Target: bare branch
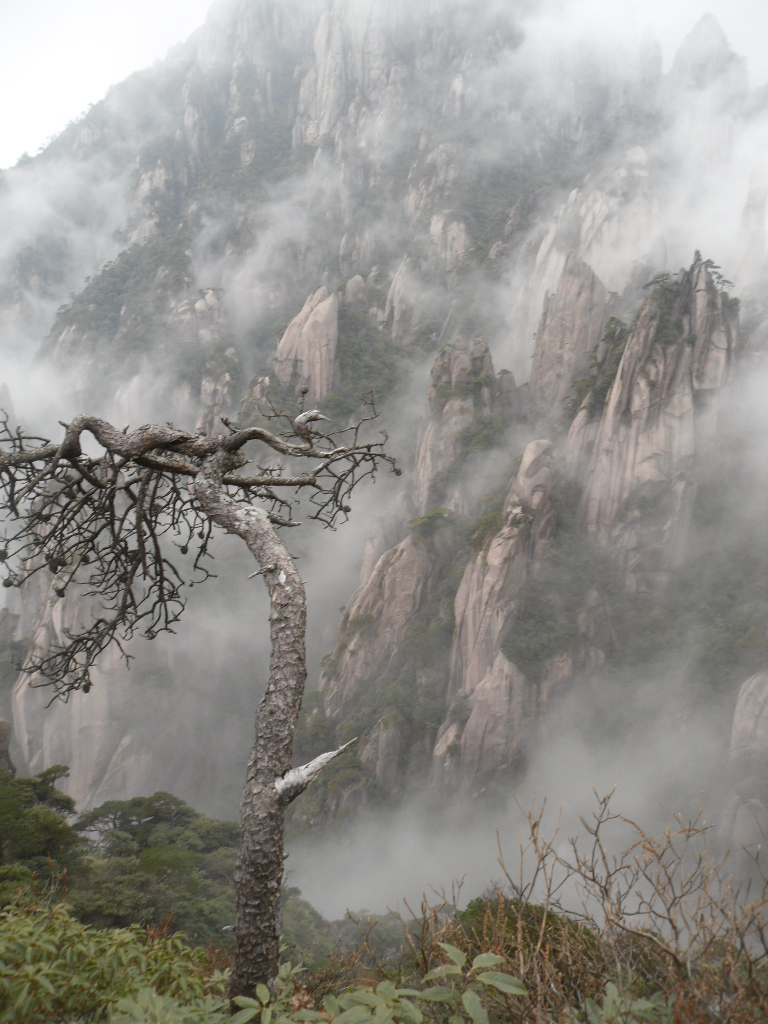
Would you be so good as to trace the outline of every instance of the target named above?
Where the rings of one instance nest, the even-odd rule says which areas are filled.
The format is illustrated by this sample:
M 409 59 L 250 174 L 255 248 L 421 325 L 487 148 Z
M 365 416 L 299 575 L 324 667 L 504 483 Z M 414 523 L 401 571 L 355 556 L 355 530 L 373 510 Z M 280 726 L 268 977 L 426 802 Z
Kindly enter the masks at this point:
M 284 805 L 289 804 L 305 790 L 329 762 L 344 752 L 357 742 L 356 737 L 335 750 L 321 754 L 310 762 L 306 764 L 290 770 L 282 777 L 275 780 L 275 787 L 279 797 Z
M 54 695 L 66 699 L 73 690 L 91 688 L 93 667 L 104 650 L 113 643 L 129 662 L 128 642 L 137 633 L 150 638 L 162 631 L 172 631 L 185 608 L 185 584 L 203 582 L 210 574 L 206 566 L 213 524 L 190 488 L 212 458 L 225 457 L 226 470 L 220 480 L 227 494 L 242 508 L 258 510 L 276 527 L 295 527 L 294 507 L 302 492 L 309 494 L 308 516 L 331 528 L 348 516 L 350 495 L 355 486 L 384 466 L 399 475 L 394 459 L 384 451 L 385 433 L 372 442 L 360 431 L 377 416 L 371 402 L 370 412 L 351 428 L 325 435 L 316 428 L 328 419 L 316 408 L 287 419 L 291 429 L 281 436 L 259 425 L 241 429 L 229 423 L 230 433 L 223 437 L 200 436 L 165 424 L 120 430 L 96 416 L 78 415 L 65 427 L 60 444 L 11 428 L 7 418 L 0 418 L 0 504 L 5 509 L 4 541 L 0 543 L 0 573 L 5 587 L 20 587 L 39 573 L 50 575 L 53 597 L 59 598 L 76 586 L 89 600 L 91 622 L 71 627 L 50 650 L 32 652 L 23 667 L 34 676 L 33 685 L 53 686 Z M 253 473 L 239 473 L 253 460 L 248 454 L 254 445 L 263 451 Z M 95 456 L 84 452 L 83 434 L 90 435 L 102 449 Z

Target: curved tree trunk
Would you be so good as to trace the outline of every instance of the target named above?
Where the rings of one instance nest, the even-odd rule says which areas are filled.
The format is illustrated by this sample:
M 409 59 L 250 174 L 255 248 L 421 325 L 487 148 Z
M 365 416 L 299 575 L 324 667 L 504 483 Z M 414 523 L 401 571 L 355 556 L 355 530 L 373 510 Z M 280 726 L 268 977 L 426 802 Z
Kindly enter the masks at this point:
M 222 477 L 228 470 L 231 457 L 221 452 L 206 460 L 194 483 L 195 494 L 205 513 L 218 525 L 243 539 L 261 568 L 270 596 L 271 655 L 269 685 L 256 713 L 254 746 L 249 760 L 241 805 L 243 841 L 235 872 L 237 956 L 230 986 L 230 996 L 253 995 L 257 982 L 269 984 L 276 976 L 279 964 L 280 908 L 284 858 L 283 845 L 285 807 L 303 786 L 294 790 L 276 785 L 291 770 L 292 742 L 303 696 L 306 673 L 305 637 L 306 625 L 306 602 L 304 586 L 288 551 L 262 508 L 239 506 L 222 491 Z

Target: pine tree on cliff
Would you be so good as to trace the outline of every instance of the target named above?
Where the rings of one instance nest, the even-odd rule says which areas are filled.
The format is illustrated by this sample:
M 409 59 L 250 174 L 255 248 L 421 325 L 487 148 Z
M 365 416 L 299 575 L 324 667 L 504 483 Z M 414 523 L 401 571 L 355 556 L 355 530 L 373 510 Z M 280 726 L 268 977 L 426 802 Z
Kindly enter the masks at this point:
M 148 425 L 129 433 L 87 414 L 75 417 L 58 443 L 28 435 L 0 421 L 0 502 L 5 513 L 6 539 L 1 554 L 7 587 L 20 586 L 38 573 L 53 573 L 55 592 L 62 597 L 69 587 L 81 586 L 98 610 L 91 621 L 68 630 L 61 645 L 29 658 L 24 667 L 64 700 L 75 690 L 90 691 L 91 672 L 101 653 L 114 643 L 128 659 L 127 641 L 137 632 L 149 638 L 173 627 L 184 610 L 184 575 L 198 582 L 209 575 L 205 567 L 215 526 L 240 537 L 256 560 L 270 595 L 271 658 L 268 687 L 256 713 L 254 746 L 248 763 L 241 807 L 243 842 L 235 873 L 237 957 L 229 994 L 252 995 L 257 982 L 270 983 L 279 966 L 279 909 L 284 865 L 283 838 L 285 810 L 329 761 L 350 744 L 322 755 L 303 767 L 292 768 L 292 744 L 306 680 L 306 602 L 303 582 L 278 530 L 298 525 L 291 513 L 300 493 L 309 494 L 310 517 L 330 527 L 347 518 L 350 494 L 360 481 L 385 466 L 400 475 L 392 457 L 385 453 L 386 434 L 366 441 L 375 409 L 351 429 L 325 434 L 317 426 L 326 419 L 318 410 L 302 411 L 295 416 L 271 414 L 287 428 L 277 433 L 260 426 L 240 430 L 226 423 L 229 433 L 222 437 L 201 436 L 166 426 Z M 260 444 L 264 464 L 247 474 L 239 472 L 251 462 L 244 449 Z M 100 449 L 95 456 L 84 452 L 80 440 L 89 433 Z

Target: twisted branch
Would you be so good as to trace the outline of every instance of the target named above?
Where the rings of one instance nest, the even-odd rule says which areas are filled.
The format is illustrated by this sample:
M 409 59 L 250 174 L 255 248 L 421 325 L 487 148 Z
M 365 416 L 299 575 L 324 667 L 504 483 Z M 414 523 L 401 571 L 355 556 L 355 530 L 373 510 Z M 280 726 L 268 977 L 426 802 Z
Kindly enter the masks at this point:
M 55 698 L 90 689 L 94 665 L 105 649 L 114 643 L 127 663 L 131 659 L 126 645 L 136 632 L 150 638 L 163 631 L 172 631 L 186 605 L 184 586 L 207 579 L 213 525 L 198 503 L 190 485 L 213 457 L 226 455 L 227 471 L 221 481 L 229 497 L 244 507 L 259 507 L 275 527 L 296 526 L 293 510 L 301 492 L 309 492 L 308 517 L 332 529 L 349 515 L 348 499 L 355 486 L 383 466 L 400 475 L 393 458 L 384 452 L 385 432 L 372 442 L 361 433 L 377 415 L 371 402 L 371 413 L 350 429 L 326 434 L 316 428 L 326 419 L 317 409 L 300 413 L 281 435 L 261 427 L 234 428 L 224 437 L 209 437 L 157 424 L 121 431 L 99 417 L 81 414 L 65 425 L 60 443 L 12 428 L 6 415 L 0 418 L 0 506 L 4 511 L 0 559 L 3 587 L 22 587 L 38 574 L 50 576 L 54 596 L 61 599 L 74 586 L 90 599 L 91 621 L 71 626 L 50 650 L 29 655 L 23 669 L 40 678 L 31 685 L 52 686 Z M 257 458 L 255 472 L 239 475 L 252 461 L 245 449 L 257 445 L 268 458 Z M 94 456 L 84 451 L 83 435 L 90 435 L 102 450 Z

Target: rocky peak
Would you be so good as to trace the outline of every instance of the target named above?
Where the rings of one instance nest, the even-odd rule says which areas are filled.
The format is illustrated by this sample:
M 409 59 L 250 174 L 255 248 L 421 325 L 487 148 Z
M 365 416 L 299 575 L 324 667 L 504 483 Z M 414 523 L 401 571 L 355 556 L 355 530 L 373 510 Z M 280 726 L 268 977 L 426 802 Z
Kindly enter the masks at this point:
M 744 61 L 734 53 L 724 32 L 716 18 L 708 13 L 703 15 L 681 44 L 676 53 L 668 76 L 677 84 L 697 89 L 709 88 L 716 82 L 726 76 L 736 76 L 746 79 Z
M 531 390 L 535 401 L 546 412 L 559 410 L 571 386 L 572 380 L 586 371 L 592 353 L 600 341 L 605 318 L 606 296 L 605 288 L 591 269 L 575 252 L 570 251 L 554 294 L 545 298 L 544 308 L 537 336 L 530 381 Z
M 504 420 L 509 418 L 510 403 L 514 403 L 515 384 L 511 374 L 505 374 L 503 383 L 496 377 L 491 356 L 486 342 L 480 338 L 470 343 L 459 338 L 452 344 L 444 347 L 435 360 L 430 374 L 427 391 L 427 414 L 420 434 L 415 479 L 415 504 L 417 512 L 422 515 L 435 506 L 445 507 L 456 513 L 468 514 L 475 504 L 465 477 L 456 471 L 457 462 L 471 453 L 473 442 L 482 429 L 503 429 Z
M 717 286 L 711 267 L 698 253 L 692 267 L 675 278 L 661 277 L 644 303 L 628 336 L 602 411 L 585 483 L 581 512 L 586 531 L 607 548 L 629 591 L 654 589 L 665 584 L 669 570 L 683 559 L 696 483 L 692 472 L 695 456 L 714 434 L 717 412 L 716 395 L 726 376 L 737 343 L 738 315 L 726 292 Z M 567 449 L 579 449 L 597 411 L 588 394 L 567 441 Z M 643 514 L 652 505 L 654 515 Z
M 338 295 L 331 293 L 323 286 L 307 298 L 301 311 L 289 324 L 279 343 L 275 357 L 275 373 L 282 385 L 306 385 L 309 389 L 308 401 L 316 401 L 326 397 L 333 392 L 338 372 L 336 362 L 336 350 L 338 338 Z

